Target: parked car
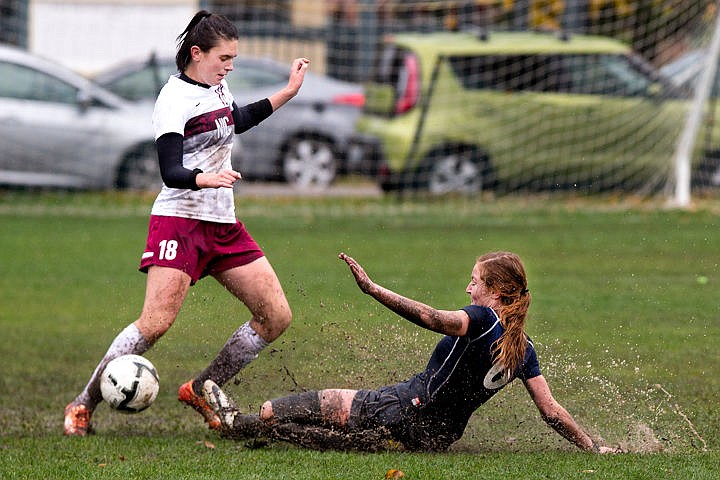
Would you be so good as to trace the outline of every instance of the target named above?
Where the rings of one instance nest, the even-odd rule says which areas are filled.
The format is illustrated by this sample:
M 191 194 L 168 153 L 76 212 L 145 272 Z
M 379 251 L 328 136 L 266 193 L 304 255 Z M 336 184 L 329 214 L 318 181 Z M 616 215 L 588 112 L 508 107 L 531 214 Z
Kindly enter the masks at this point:
M 146 165 L 157 165 L 151 122 L 151 109 L 146 105 L 135 105 L 105 90 L 77 74 L 53 62 L 40 58 L 20 49 L 0 45 L 0 185 L 101 189 L 114 187 L 129 188 L 145 188 L 153 182 L 158 184 L 158 177 L 149 178 L 144 174 Z
M 381 137 L 380 184 L 384 189 L 407 188 L 423 189 L 435 194 L 451 192 L 475 193 L 487 188 L 505 191 L 521 189 L 585 188 L 595 190 L 656 186 L 670 174 L 673 148 L 685 120 L 688 104 L 671 84 L 621 42 L 605 37 L 523 32 L 444 32 L 420 34 L 395 34 L 388 37 L 380 49 L 377 65 L 366 87 L 366 111 L 358 126 L 362 132 Z
M 308 72 L 299 94 L 262 123 L 236 138 L 232 159 L 234 167 L 247 179 L 262 179 L 283 180 L 294 186 L 323 188 L 331 184 L 338 174 L 351 173 L 373 174 L 374 169 L 369 160 L 368 149 L 373 148 L 373 140 L 356 133 L 356 123 L 362 112 L 365 94 L 361 85 L 341 81 L 325 76 Z M 148 61 L 129 63 L 113 67 L 93 78 L 97 83 L 127 99 L 143 103 L 152 103 L 170 75 L 177 73 L 174 58 L 156 58 L 152 55 Z M 270 59 L 249 57 L 239 57 L 234 60 L 234 70 L 226 79 L 237 104 L 241 106 L 267 97 L 287 84 L 290 66 Z

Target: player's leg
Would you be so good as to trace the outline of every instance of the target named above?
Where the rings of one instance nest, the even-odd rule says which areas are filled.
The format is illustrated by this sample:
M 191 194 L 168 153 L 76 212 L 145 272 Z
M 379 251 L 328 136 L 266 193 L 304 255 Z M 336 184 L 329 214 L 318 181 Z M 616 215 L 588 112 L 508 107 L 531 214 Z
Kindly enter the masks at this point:
M 347 421 L 356 391 L 347 389 L 329 389 L 318 391 L 310 391 L 266 401 L 262 406 L 259 415 L 250 415 L 242 414 L 233 401 L 211 379 L 204 382 L 203 393 L 206 400 L 217 415 L 221 418 L 223 429 L 233 437 L 246 438 L 257 436 L 261 432 L 267 434 L 267 429 L 279 424 L 289 424 L 319 427 L 338 427 L 342 428 L 347 425 Z
M 252 317 L 249 323 L 253 330 L 267 342 L 271 343 L 276 339 L 287 329 L 291 322 L 291 310 L 279 280 L 275 272 L 267 258 L 263 256 L 246 265 L 237 267 L 215 274 L 215 278 L 229 291 L 246 305 L 252 313 Z
M 288 422 L 320 426 L 324 425 L 342 427 L 347 426 L 353 400 L 357 391 L 349 389 L 326 389 L 318 391 L 305 392 L 276 399 L 265 402 L 261 407 L 260 418 L 269 423 L 283 423 Z
M 269 439 L 292 443 L 307 448 L 318 450 L 328 450 L 351 451 L 373 452 L 393 450 L 402 450 L 402 445 L 392 440 L 392 435 L 385 429 L 381 427 L 374 429 L 363 430 L 347 429 L 340 429 L 332 427 L 325 427 L 288 422 L 281 424 L 274 424 L 268 437 Z
M 251 439 L 276 440 L 288 442 L 305 447 L 322 450 L 328 449 L 366 451 L 380 451 L 400 448 L 399 444 L 393 443 L 391 433 L 381 426 L 363 430 L 346 428 L 346 420 L 342 426 L 336 423 L 339 419 L 348 417 L 356 391 L 338 389 L 306 392 L 269 401 L 264 404 L 259 415 L 242 414 L 232 401 L 211 379 L 204 384 L 204 398 L 222 420 L 221 434 L 226 437 L 236 439 Z
M 191 283 L 191 276 L 179 269 L 157 266 L 152 266 L 148 269 L 145 299 L 142 312 L 135 324 L 144 337 L 153 345 L 173 324 L 182 306 Z
M 178 270 L 161 267 L 151 267 L 148 271 L 145 302 L 140 318 L 128 326 L 118 334 L 95 369 L 84 389 L 65 409 L 64 434 L 83 436 L 91 430 L 90 418 L 95 408 L 102 400 L 100 389 L 100 377 L 107 364 L 113 359 L 126 354 L 142 355 L 167 331 L 174 321 L 181 307 L 190 283 L 190 276 Z
M 203 389 L 203 395 L 205 400 L 219 418 L 221 422 L 220 430 L 224 436 L 236 439 L 251 439 L 268 436 L 269 430 L 269 426 L 256 414 L 243 414 L 232 400 L 211 380 L 207 380 L 204 384 Z
M 320 404 L 322 415 L 325 421 L 341 427 L 347 426 L 351 411 L 353 401 L 358 390 L 346 389 L 326 389 L 320 391 Z
M 304 447 L 322 450 L 330 449 L 337 450 L 376 451 L 396 449 L 397 445 L 392 443 L 392 436 L 388 430 L 381 426 L 373 426 L 369 428 L 356 428 L 349 425 L 349 420 L 354 401 L 358 392 L 350 389 L 326 389 L 315 392 L 307 392 L 265 402 L 261 409 L 260 417 L 269 427 L 269 438 L 293 443 Z
M 193 383 L 193 390 L 200 393 L 205 380 L 212 379 L 219 387 L 223 385 L 249 363 L 256 358 L 261 351 L 284 332 L 291 322 L 291 310 L 276 274 L 265 257 L 261 257 L 248 264 L 236 267 L 214 274 L 215 278 L 228 290 L 245 304 L 253 317 L 234 332 L 216 357 L 204 371 L 196 377 Z

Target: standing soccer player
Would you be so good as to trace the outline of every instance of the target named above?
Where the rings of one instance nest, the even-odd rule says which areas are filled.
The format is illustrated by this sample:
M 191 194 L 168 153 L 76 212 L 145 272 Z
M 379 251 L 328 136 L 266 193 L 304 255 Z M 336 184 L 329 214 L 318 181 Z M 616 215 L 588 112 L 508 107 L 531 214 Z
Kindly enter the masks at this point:
M 291 321 L 291 311 L 280 283 L 271 265 L 258 245 L 235 215 L 233 185 L 241 176 L 231 165 L 232 136 L 255 126 L 296 95 L 302 85 L 309 61 L 301 57 L 293 61 L 287 86 L 269 97 L 241 108 L 236 105 L 224 77 L 233 70 L 233 59 L 238 55 L 238 30 L 227 18 L 203 10 L 197 13 L 179 37 L 176 61 L 179 74 L 170 77 L 157 99 L 153 119 L 161 173 L 164 184 L 152 208 L 146 247 L 141 259 L 140 270 L 147 273 L 146 296 L 140 317 L 118 334 L 83 390 L 65 409 L 64 434 L 83 436 L 91 430 L 91 414 L 101 401 L 100 376 L 107 363 L 122 354 L 144 354 L 174 323 L 190 286 L 209 274 L 247 306 L 253 317 L 236 330 L 216 357 L 203 372 L 179 388 L 179 400 L 202 414 L 211 429 L 220 428 L 220 420 L 203 398 L 202 385 L 208 379 L 220 385 L 228 381 L 285 331 Z

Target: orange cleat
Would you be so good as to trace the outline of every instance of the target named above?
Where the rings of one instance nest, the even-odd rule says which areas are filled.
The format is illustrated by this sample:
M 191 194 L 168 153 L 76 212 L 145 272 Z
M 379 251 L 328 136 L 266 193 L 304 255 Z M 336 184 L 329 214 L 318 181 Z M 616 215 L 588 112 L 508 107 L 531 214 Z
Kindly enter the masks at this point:
M 203 416 L 210 429 L 216 430 L 220 430 L 221 426 L 221 421 L 217 414 L 213 410 L 203 397 L 198 395 L 193 391 L 192 386 L 193 381 L 191 380 L 180 386 L 178 393 L 178 400 L 183 403 L 191 407 Z
M 85 436 L 88 434 L 93 433 L 90 422 L 92 411 L 86 405 L 79 403 L 72 402 L 66 406 L 64 413 L 64 435 L 69 436 Z

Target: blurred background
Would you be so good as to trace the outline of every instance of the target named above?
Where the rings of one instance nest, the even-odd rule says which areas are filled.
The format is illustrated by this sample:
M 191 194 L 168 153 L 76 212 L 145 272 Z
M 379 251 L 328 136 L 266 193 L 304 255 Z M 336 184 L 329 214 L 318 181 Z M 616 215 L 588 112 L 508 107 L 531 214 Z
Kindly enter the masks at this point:
M 712 195 L 720 185 L 720 128 L 715 121 L 718 45 L 717 2 L 710 0 L 469 0 L 447 1 L 357 0 L 152 0 L 0 0 L 0 184 L 7 188 L 156 189 L 159 184 L 149 113 L 158 90 L 174 71 L 175 39 L 199 8 L 225 15 L 239 27 L 241 52 L 229 81 L 238 103 L 265 97 L 286 83 L 290 60 L 301 55 L 312 59 L 312 76 L 296 99 L 256 129 L 237 138 L 232 161 L 248 181 L 270 181 L 302 191 L 322 191 L 345 181 L 367 183 L 385 192 L 486 196 L 542 191 L 576 192 L 584 195 L 610 191 L 635 196 L 662 196 L 686 205 L 693 195 Z

